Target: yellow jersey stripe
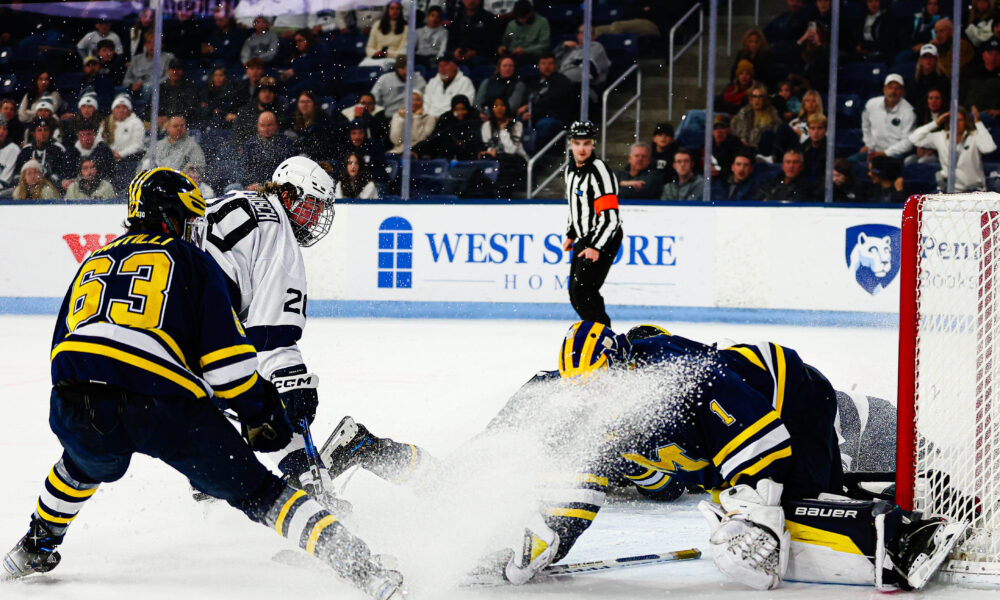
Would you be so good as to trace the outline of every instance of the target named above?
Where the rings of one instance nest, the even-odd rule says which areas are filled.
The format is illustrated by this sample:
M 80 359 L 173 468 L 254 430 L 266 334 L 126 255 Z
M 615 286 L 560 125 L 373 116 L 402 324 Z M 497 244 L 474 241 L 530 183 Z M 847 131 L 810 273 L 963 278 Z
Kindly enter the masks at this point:
M 310 533 L 305 549 L 308 553 L 313 554 L 320 535 L 326 528 L 338 520 L 333 516 L 328 514 L 317 522 Z
M 216 391 L 214 395 L 219 398 L 228 399 L 236 397 L 245 392 L 255 385 L 258 379 L 258 375 L 255 371 L 248 380 L 242 384 L 234 388 L 223 391 Z
M 190 371 L 192 370 L 187 363 L 186 358 L 177 343 L 172 338 L 172 337 L 163 330 L 154 328 L 154 329 L 143 330 L 151 332 L 161 339 L 180 360 L 184 367 Z
M 655 471 L 654 469 L 648 468 L 643 474 L 639 475 L 631 475 L 625 474 L 625 477 L 632 480 L 640 480 L 645 479 L 651 476 Z
M 780 415 L 782 411 L 786 374 L 786 361 L 784 351 L 782 347 L 776 344 L 772 344 L 776 358 L 776 371 L 775 376 L 776 382 L 775 405 L 778 414 Z
M 780 459 L 790 457 L 792 453 L 791 447 L 787 447 L 774 452 L 766 456 L 750 466 L 736 474 L 731 480 L 734 486 L 737 478 L 743 475 L 753 476 L 774 462 Z
M 203 368 L 212 363 L 241 354 L 248 353 L 256 353 L 256 349 L 251 344 L 240 344 L 217 350 L 209 353 L 201 357 L 199 365 Z
M 46 512 L 42 507 L 40 501 L 36 503 L 36 509 L 39 515 L 45 520 L 53 523 L 60 524 L 67 524 L 71 522 L 77 515 L 67 518 L 56 517 Z
M 546 515 L 561 517 L 565 517 L 578 518 L 592 521 L 596 516 L 596 512 L 579 509 L 561 508 L 546 508 L 544 511 Z
M 98 488 L 96 487 L 90 489 L 80 490 L 71 487 L 61 480 L 56 473 L 55 468 L 52 468 L 48 477 L 48 482 L 56 489 L 62 493 L 75 498 L 79 498 L 83 499 L 88 498 L 94 494 Z
M 785 525 L 790 534 L 792 541 L 826 547 L 839 552 L 860 555 L 865 555 L 849 536 L 828 531 L 786 520 Z
M 724 446 L 713 458 L 713 464 L 719 466 L 731 452 L 740 446 L 759 431 L 778 418 L 778 413 L 774 411 L 770 411 L 763 417 L 740 433 Z
M 670 482 L 671 478 L 670 476 L 664 475 L 659 481 L 651 485 L 646 485 L 638 484 L 638 487 L 649 490 L 657 490 L 662 488 Z
M 737 352 L 746 358 L 755 365 L 763 370 L 767 370 L 763 363 L 752 349 L 745 347 L 730 347 L 725 349 Z
M 275 525 L 275 529 L 279 535 L 286 536 L 282 529 L 285 519 L 292 505 L 300 498 L 307 494 L 301 490 L 297 490 L 282 507 L 276 520 Z
M 182 387 L 190 392 L 197 398 L 207 398 L 207 392 L 198 384 L 190 379 L 176 373 L 152 361 L 127 352 L 96 343 L 73 341 L 63 341 L 53 349 L 51 356 L 53 360 L 60 353 L 65 351 L 95 354 L 123 362 L 132 366 L 158 375 Z

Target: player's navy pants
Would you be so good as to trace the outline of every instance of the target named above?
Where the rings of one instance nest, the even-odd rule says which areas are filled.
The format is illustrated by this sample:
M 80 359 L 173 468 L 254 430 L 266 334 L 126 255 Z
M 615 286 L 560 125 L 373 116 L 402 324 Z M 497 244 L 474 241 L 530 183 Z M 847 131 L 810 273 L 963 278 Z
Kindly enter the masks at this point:
M 572 305 L 582 320 L 598 322 L 610 327 L 611 321 L 605 309 L 605 305 L 600 290 L 616 257 L 621 244 L 623 235 L 620 229 L 607 243 L 601 251 L 597 261 L 592 261 L 578 256 L 588 245 L 580 240 L 574 246 L 569 281 L 569 296 Z
M 265 513 L 285 488 L 280 480 L 258 461 L 243 438 L 209 400 L 177 397 L 147 396 L 99 385 L 53 388 L 50 401 L 50 426 L 64 447 L 63 460 L 71 476 L 84 483 L 112 482 L 121 478 L 128 468 L 132 454 L 137 452 L 160 459 L 187 477 L 198 490 L 224 500 L 244 512 L 254 521 L 263 522 Z

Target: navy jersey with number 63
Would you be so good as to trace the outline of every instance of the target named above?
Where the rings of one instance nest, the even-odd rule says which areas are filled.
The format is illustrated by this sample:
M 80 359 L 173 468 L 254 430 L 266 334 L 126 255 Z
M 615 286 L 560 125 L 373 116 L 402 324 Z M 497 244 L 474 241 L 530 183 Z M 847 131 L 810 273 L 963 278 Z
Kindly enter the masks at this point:
M 232 308 L 224 276 L 213 260 L 200 249 L 175 237 L 145 233 L 131 233 L 117 239 L 88 257 L 79 269 L 61 307 L 54 334 L 51 369 L 53 384 L 62 381 L 99 382 L 142 394 L 203 398 L 216 397 L 224 401 L 239 397 L 239 404 L 258 401 L 268 392 L 258 381 L 256 351 L 246 338 Z

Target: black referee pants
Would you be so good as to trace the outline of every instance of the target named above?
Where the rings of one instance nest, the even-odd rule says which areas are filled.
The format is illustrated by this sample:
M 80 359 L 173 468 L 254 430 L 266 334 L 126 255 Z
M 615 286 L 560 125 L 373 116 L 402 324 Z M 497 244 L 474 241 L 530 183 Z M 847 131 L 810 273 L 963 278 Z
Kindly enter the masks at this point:
M 605 305 L 600 290 L 618 253 L 623 236 L 620 229 L 608 242 L 601 251 L 597 262 L 578 256 L 588 245 L 582 241 L 577 241 L 574 246 L 569 281 L 569 295 L 571 304 L 582 320 L 598 322 L 610 327 L 611 321 L 605 309 Z

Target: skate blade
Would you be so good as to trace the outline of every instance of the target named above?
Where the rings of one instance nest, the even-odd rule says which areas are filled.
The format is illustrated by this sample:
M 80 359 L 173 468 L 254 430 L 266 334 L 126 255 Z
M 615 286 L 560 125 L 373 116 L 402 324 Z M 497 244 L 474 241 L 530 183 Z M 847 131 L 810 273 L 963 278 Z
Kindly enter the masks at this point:
M 944 525 L 933 537 L 936 545 L 932 555 L 923 554 L 917 559 L 907 575 L 907 582 L 915 591 L 923 588 L 929 580 L 937 571 L 949 555 L 963 533 L 968 526 L 968 522 L 954 522 Z
M 351 416 L 345 416 L 339 423 L 323 445 L 320 451 L 320 457 L 324 464 L 329 466 L 332 462 L 332 453 L 336 450 L 345 445 L 357 434 L 358 426 Z

